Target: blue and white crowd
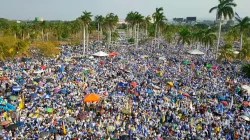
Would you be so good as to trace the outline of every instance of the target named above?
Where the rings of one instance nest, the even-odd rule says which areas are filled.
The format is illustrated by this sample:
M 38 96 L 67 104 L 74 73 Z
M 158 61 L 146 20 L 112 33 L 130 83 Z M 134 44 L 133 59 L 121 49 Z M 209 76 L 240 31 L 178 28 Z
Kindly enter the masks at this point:
M 22 139 L 47 139 L 66 140 L 77 139 L 81 140 L 122 139 L 126 140 L 135 139 L 158 140 L 176 139 L 227 140 L 250 140 L 250 123 L 249 92 L 242 87 L 249 86 L 249 79 L 245 78 L 239 73 L 240 62 L 215 62 L 213 55 L 187 55 L 185 48 L 180 50 L 170 45 L 158 48 L 150 45 L 139 46 L 136 50 L 132 47 L 122 47 L 115 49 L 119 54 L 113 57 L 96 57 L 82 56 L 82 46 L 63 45 L 59 56 L 55 58 L 32 58 L 24 57 L 10 61 L 0 62 L 2 77 L 6 77 L 0 81 L 1 98 L 16 107 L 14 111 L 1 111 L 1 122 L 9 121 L 8 125 L 1 124 L 0 134 L 5 140 Z M 100 94 L 101 98 L 99 102 L 85 103 L 83 98 L 90 93 Z M 25 108 L 20 110 L 18 105 L 24 95 Z M 108 52 L 106 48 L 95 48 L 95 52 L 102 50 Z M 89 49 L 88 53 L 93 55 L 94 51 Z M 63 134 L 63 126 L 66 130 L 66 134 Z M 16 101 L 13 96 L 17 97 Z

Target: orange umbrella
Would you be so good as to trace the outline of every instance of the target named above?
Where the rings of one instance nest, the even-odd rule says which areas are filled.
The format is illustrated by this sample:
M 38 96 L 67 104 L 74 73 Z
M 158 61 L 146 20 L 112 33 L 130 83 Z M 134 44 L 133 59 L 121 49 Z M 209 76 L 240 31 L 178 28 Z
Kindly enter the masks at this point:
M 114 57 L 112 56 L 117 56 L 113 53 L 109 53 L 109 56 Z
M 10 121 L 2 121 L 0 125 L 3 126 L 5 126 L 11 123 Z
M 114 55 L 118 55 L 120 53 L 116 52 L 113 52 Z
M 46 66 L 45 65 L 41 65 L 41 67 L 44 71 L 46 68 Z
M 243 105 L 249 105 L 249 102 L 247 101 L 243 101 Z
M 137 83 L 135 82 L 131 82 L 130 84 L 132 87 L 136 87 L 137 85 Z
M 115 56 L 119 54 L 118 52 L 113 52 L 108 54 L 110 55 L 108 56 Z
M 100 95 L 93 93 L 89 94 L 84 97 L 84 102 L 91 102 L 100 101 Z
M 104 65 L 105 63 L 102 59 L 100 62 L 101 65 Z
M 226 106 L 228 105 L 228 102 L 226 101 L 221 101 L 222 104 Z
M 7 80 L 9 79 L 5 76 L 1 77 L 1 79 L 2 81 Z
M 190 95 L 187 93 L 183 93 L 183 96 L 189 97 Z

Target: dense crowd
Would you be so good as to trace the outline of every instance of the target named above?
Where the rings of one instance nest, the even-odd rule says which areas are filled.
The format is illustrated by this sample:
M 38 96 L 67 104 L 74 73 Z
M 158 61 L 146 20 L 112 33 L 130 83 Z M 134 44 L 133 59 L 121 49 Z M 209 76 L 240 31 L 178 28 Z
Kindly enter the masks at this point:
M 36 139 L 40 138 L 47 139 L 89 139 L 93 140 L 100 139 L 139 139 L 162 140 L 174 138 L 186 139 L 250 139 L 250 124 L 249 91 L 244 89 L 249 85 L 249 79 L 244 78 L 239 72 L 240 62 L 222 62 L 218 63 L 210 53 L 203 55 L 187 55 L 185 48 L 177 49 L 169 45 L 158 48 L 149 45 L 136 47 L 125 47 L 117 49 L 116 55 L 95 57 L 83 56 L 81 46 L 66 45 L 62 46 L 60 55 L 56 58 L 31 58 L 25 57 L 10 61 L 5 61 L 0 63 L 1 73 L 0 89 L 2 101 L 1 124 L 0 134 L 5 139 Z M 84 102 L 84 98 L 92 92 L 100 96 L 100 100 L 96 102 Z M 105 51 L 105 48 L 96 48 L 94 52 L 89 50 L 89 54 L 95 53 L 99 50 Z M 4 107 L 6 103 L 15 106 L 14 110 Z M 24 99 L 24 108 L 20 107 L 20 103 Z

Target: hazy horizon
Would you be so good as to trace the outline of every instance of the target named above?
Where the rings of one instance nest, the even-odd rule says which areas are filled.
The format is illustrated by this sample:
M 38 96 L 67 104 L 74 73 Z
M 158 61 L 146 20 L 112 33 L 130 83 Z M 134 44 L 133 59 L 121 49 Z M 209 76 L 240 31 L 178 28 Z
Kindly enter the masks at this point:
M 190 1 L 177 0 L 173 1 L 169 0 L 109 0 L 76 0 L 72 1 L 66 0 L 26 0 L 22 1 L 18 0 L 1 0 L 0 11 L 0 18 L 5 18 L 13 20 L 34 20 L 35 17 L 42 17 L 46 20 L 73 20 L 80 16 L 84 10 L 91 12 L 93 16 L 94 15 L 102 15 L 104 16 L 108 13 L 112 12 L 118 15 L 120 19 L 125 19 L 126 15 L 131 11 L 137 11 L 145 16 L 150 15 L 154 12 L 156 7 L 164 7 L 164 13 L 168 20 L 172 21 L 171 20 L 176 17 L 176 18 L 197 17 L 197 20 L 215 20 L 215 13 L 210 13 L 208 12 L 210 8 L 218 4 L 218 0 L 188 0 Z M 238 6 L 235 8 L 235 12 L 237 12 L 241 17 L 250 16 L 250 10 L 247 8 L 250 4 L 250 0 L 235 0 Z

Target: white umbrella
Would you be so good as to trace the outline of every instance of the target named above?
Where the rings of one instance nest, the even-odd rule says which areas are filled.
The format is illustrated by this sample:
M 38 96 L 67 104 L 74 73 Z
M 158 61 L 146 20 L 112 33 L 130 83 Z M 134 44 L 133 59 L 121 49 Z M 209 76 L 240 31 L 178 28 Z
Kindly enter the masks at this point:
M 164 57 L 159 57 L 159 60 L 166 60 L 166 58 Z
M 101 57 L 104 56 L 108 56 L 108 54 L 104 52 L 100 51 L 92 55 L 95 56 Z
M 250 86 L 246 85 L 244 85 L 243 84 L 242 89 L 246 90 L 249 95 L 250 93 Z
M 201 51 L 196 49 L 188 51 L 189 54 L 196 55 L 202 55 L 206 54 Z
M 90 56 L 89 59 L 94 59 L 94 57 L 92 56 Z
M 232 53 L 236 54 L 239 54 L 239 51 L 235 51 Z
M 249 117 L 244 115 L 242 115 L 241 118 L 247 121 L 250 121 Z
M 35 74 L 39 74 L 45 71 L 41 69 L 41 70 L 34 71 Z

